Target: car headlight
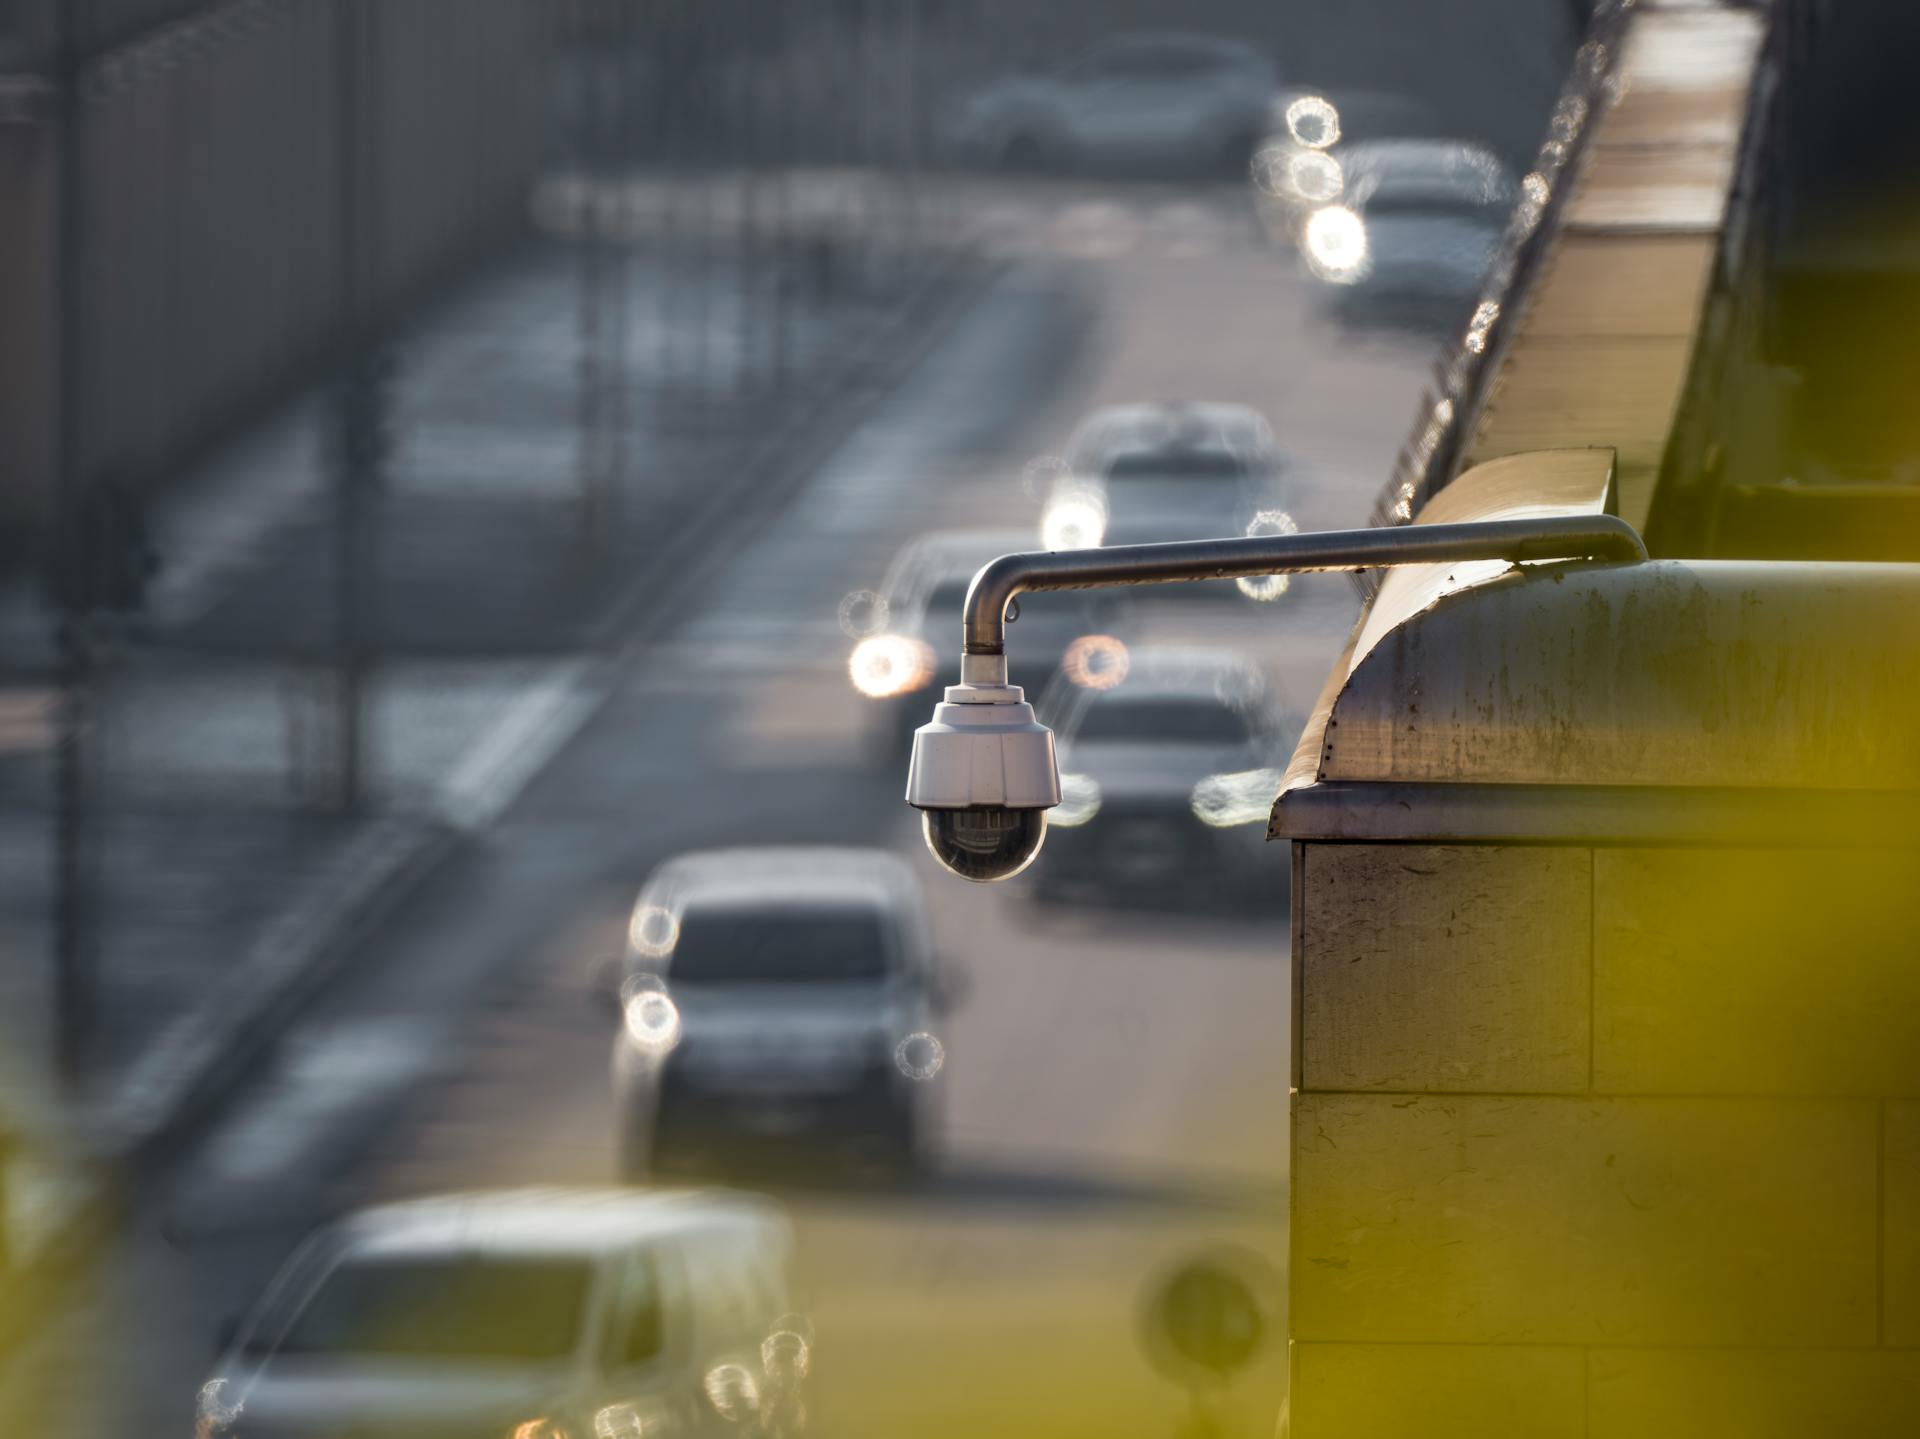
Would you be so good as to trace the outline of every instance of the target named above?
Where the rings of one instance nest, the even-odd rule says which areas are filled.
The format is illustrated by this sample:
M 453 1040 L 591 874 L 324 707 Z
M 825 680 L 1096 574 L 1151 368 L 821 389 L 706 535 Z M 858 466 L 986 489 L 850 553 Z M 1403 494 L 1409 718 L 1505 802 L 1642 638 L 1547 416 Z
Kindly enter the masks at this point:
M 1327 98 L 1317 95 L 1303 95 L 1292 100 L 1286 107 L 1285 119 L 1289 133 L 1296 143 L 1313 150 L 1325 150 L 1338 142 L 1341 136 L 1340 119 L 1337 107 Z
M 624 1025 L 629 1039 L 642 1053 L 663 1060 L 679 1044 L 682 1031 L 681 1017 L 674 1000 L 658 982 L 631 987 L 623 1000 Z
M 1284 776 L 1278 769 L 1263 768 L 1249 771 L 1210 775 L 1200 781 L 1191 792 L 1191 810 L 1197 818 L 1210 827 L 1223 828 L 1266 822 Z
M 1369 247 L 1365 224 L 1355 211 L 1345 206 L 1333 205 L 1313 211 L 1306 224 L 1303 249 L 1309 266 L 1318 278 L 1331 283 L 1352 284 L 1364 277 L 1370 265 Z
M 1121 684 L 1130 672 L 1131 658 L 1127 646 L 1118 637 L 1102 634 L 1078 636 L 1063 652 L 1060 667 L 1067 680 L 1077 687 L 1095 690 L 1109 690 Z
M 1338 199 L 1344 191 L 1344 170 L 1338 158 L 1324 151 L 1303 149 L 1292 154 L 1287 164 L 1287 184 L 1291 193 L 1300 200 L 1315 204 L 1328 204 Z
M 1098 548 L 1104 540 L 1107 521 L 1106 505 L 1094 492 L 1084 489 L 1073 489 L 1052 499 L 1042 516 L 1041 535 L 1044 548 L 1054 551 Z
M 244 1401 L 235 1396 L 231 1381 L 222 1377 L 212 1379 L 202 1386 L 197 1396 L 195 1434 L 197 1439 L 215 1439 L 232 1428 L 244 1409 Z
M 1061 801 L 1049 814 L 1049 825 L 1055 828 L 1070 828 L 1084 826 L 1098 814 L 1102 801 L 1101 787 L 1091 775 L 1062 772 L 1060 777 Z
M 759 1382 L 753 1373 L 742 1365 L 731 1363 L 722 1363 L 708 1370 L 702 1379 L 702 1388 L 709 1405 L 720 1418 L 731 1424 L 744 1425 L 754 1418 L 758 1411 L 760 1402 Z
M 933 678 L 936 658 L 932 647 L 921 638 L 892 634 L 880 634 L 863 639 L 853 650 L 848 666 L 850 680 L 861 694 L 875 699 L 899 696 L 925 687 Z

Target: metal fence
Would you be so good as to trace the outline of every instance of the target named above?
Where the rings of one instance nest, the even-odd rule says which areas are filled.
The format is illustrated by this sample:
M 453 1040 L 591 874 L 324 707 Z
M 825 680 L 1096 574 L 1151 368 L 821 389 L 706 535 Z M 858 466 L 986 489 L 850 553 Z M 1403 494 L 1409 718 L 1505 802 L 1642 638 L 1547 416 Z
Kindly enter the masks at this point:
M 241 0 L 189 6 L 169 0 L 71 0 L 77 89 L 76 234 L 62 245 L 58 222 L 60 64 L 52 0 L 9 11 L 11 83 L 0 131 L 0 433 L 0 525 L 16 554 L 53 516 L 59 321 L 52 299 L 61 263 L 76 267 L 79 363 L 73 482 L 139 488 L 157 483 L 183 456 L 327 355 L 342 337 L 341 105 L 353 95 L 377 117 L 381 144 L 369 153 L 368 303 L 395 306 L 447 258 L 520 210 L 539 149 L 540 19 L 534 0 L 385 0 L 365 7 L 367 74 L 343 84 L 340 6 L 365 0 Z

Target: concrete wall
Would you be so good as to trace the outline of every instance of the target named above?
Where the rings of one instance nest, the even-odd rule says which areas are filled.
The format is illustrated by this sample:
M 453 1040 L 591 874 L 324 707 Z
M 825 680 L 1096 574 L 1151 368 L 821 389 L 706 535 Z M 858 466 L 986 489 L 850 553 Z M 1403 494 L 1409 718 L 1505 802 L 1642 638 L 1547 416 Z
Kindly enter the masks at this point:
M 1920 1433 L 1920 913 L 1913 850 L 1766 847 L 1786 832 L 1752 847 L 1298 845 L 1291 1294 L 1293 1439 L 1370 1439 L 1374 1436 L 1887 1436 Z

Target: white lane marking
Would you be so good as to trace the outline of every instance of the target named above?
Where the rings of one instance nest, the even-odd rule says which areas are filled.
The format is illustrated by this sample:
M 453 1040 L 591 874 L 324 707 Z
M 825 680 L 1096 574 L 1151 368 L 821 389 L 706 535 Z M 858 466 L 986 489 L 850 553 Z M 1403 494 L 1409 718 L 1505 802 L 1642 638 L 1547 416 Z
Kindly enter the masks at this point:
M 445 822 L 466 833 L 485 828 L 500 816 L 548 761 L 580 730 L 605 695 L 605 683 L 586 659 L 560 663 L 514 699 L 498 720 L 465 753 L 438 790 L 435 810 Z
M 430 1068 L 438 1043 L 428 1025 L 419 1019 L 393 1018 L 357 1024 L 321 1034 L 293 1050 L 281 1079 L 238 1124 L 223 1130 L 210 1148 L 198 1177 L 214 1186 L 255 1183 L 281 1171 L 310 1149 L 320 1134 L 357 1106 L 403 1087 Z

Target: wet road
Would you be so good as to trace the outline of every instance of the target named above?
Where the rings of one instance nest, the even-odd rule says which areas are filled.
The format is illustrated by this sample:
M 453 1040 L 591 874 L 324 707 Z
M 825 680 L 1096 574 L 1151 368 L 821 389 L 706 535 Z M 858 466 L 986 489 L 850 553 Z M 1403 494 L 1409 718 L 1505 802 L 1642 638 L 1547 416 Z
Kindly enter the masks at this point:
M 371 938 L 352 978 L 308 1015 L 249 1089 L 177 1164 L 115 1242 L 90 1305 L 51 1331 L 24 1379 L 79 1406 L 67 1432 L 125 1436 L 185 1432 L 222 1317 L 251 1299 L 290 1246 L 322 1217 L 370 1199 L 477 1185 L 610 1182 L 614 1152 L 606 1069 L 612 1020 L 592 991 L 594 959 L 617 945 L 632 894 L 654 864 L 683 849 L 748 842 L 880 843 L 911 856 L 925 882 L 940 946 L 967 972 L 967 1003 L 948 1021 L 943 1128 L 934 1175 L 918 1190 L 784 1191 L 800 1233 L 800 1292 L 817 1325 L 819 1413 L 830 1433 L 1170 1433 L 1187 1401 L 1140 1359 L 1136 1325 L 1142 1285 L 1171 1259 L 1221 1239 L 1250 1244 L 1284 1271 L 1288 986 L 1285 918 L 1036 908 L 1018 894 L 948 881 L 926 857 L 899 796 L 903 777 L 846 680 L 836 602 L 877 579 L 898 544 L 928 527 L 1026 523 L 1036 510 L 1019 477 L 1095 403 L 1179 395 L 1245 401 L 1263 408 L 1298 465 L 1302 527 L 1361 523 L 1410 414 L 1427 351 L 1415 342 L 1349 343 L 1318 319 L 1290 260 L 1249 242 L 1198 259 L 1158 252 L 1024 261 L 1006 270 L 780 514 L 765 515 L 736 550 L 710 558 L 606 703 L 505 812 Z M 1152 636 L 1240 644 L 1259 656 L 1296 710 L 1309 704 L 1354 612 L 1345 580 L 1304 582 L 1279 606 L 1171 605 L 1147 618 Z M 1277 1342 L 1234 1394 L 1245 1433 L 1270 1433 L 1285 1374 Z M 1058 333 L 1077 303 L 1095 317 L 1074 350 Z M 1064 373 L 1032 374 L 1034 353 L 1072 357 Z

